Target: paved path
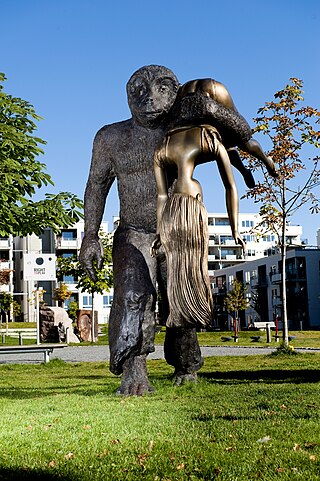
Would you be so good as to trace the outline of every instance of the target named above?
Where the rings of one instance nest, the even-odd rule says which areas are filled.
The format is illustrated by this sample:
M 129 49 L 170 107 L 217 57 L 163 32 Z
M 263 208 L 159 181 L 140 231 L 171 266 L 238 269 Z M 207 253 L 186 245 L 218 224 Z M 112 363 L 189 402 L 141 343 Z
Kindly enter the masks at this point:
M 108 346 L 73 346 L 60 349 L 54 350 L 51 359 L 58 358 L 68 362 L 90 362 L 109 361 L 109 350 Z M 202 355 L 205 357 L 220 356 L 232 356 L 259 355 L 269 354 L 276 348 L 254 347 L 226 346 L 220 346 L 218 347 L 201 347 Z M 25 354 L 11 355 L 1 354 L 0 359 L 0 364 L 25 363 L 39 363 L 43 362 L 43 354 Z M 151 353 L 148 357 L 148 359 L 164 359 L 163 346 L 157 345 L 154 353 Z M 297 349 L 297 351 L 306 352 L 320 352 L 320 349 Z

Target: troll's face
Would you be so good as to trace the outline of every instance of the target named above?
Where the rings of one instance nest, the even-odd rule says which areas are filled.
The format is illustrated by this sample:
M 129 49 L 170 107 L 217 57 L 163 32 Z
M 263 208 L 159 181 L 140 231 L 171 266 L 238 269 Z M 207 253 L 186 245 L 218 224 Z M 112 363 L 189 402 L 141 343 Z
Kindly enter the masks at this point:
M 143 67 L 133 74 L 128 82 L 127 87 L 128 102 L 133 118 L 140 124 L 146 127 L 152 128 L 156 128 L 169 111 L 175 101 L 179 85 L 178 81 L 172 71 L 164 67 L 152 65 Z

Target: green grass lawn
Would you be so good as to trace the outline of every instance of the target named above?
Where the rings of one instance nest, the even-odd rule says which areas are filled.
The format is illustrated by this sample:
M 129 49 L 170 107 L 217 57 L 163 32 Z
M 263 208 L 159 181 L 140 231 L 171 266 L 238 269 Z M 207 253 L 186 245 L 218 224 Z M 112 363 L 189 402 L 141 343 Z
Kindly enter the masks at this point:
M 1 405 L 0 428 L 0 480 L 38 480 L 101 481 L 144 480 L 149 481 L 207 480 L 244 481 L 259 480 L 302 481 L 319 480 L 320 464 L 320 353 L 291 356 L 258 356 L 207 358 L 200 372 L 198 383 L 175 387 L 170 376 L 172 369 L 163 361 L 150 361 L 148 365 L 151 381 L 156 390 L 155 395 L 122 398 L 115 395 L 120 379 L 111 374 L 104 363 L 67 364 L 57 360 L 45 365 L 0 365 L 0 389 Z

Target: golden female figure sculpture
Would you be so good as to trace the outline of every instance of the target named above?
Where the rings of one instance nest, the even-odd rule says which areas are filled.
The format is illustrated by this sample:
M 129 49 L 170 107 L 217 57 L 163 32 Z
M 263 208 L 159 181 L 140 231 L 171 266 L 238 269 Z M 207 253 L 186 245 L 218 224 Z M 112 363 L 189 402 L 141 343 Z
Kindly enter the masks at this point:
M 203 196 L 201 187 L 198 181 L 193 178 L 194 169 L 197 165 L 211 161 L 216 160 L 220 174 L 226 190 L 226 204 L 233 236 L 238 244 L 244 248 L 244 242 L 238 232 L 238 195 L 228 154 L 222 143 L 218 131 L 210 125 L 177 127 L 168 132 L 162 144 L 155 152 L 154 168 L 158 195 L 157 200 L 157 238 L 152 246 L 152 255 L 156 255 L 157 251 L 162 243 L 166 253 L 168 273 L 168 296 L 170 312 L 167 322 L 167 327 L 192 327 L 196 326 L 205 327 L 211 323 L 212 301 L 207 262 L 208 256 L 208 243 L 207 214 L 202 201 Z M 174 185 L 172 193 L 169 197 L 166 176 L 166 168 L 176 167 L 178 177 Z
M 234 146 L 224 146 L 222 138 L 217 128 L 207 124 L 175 127 L 168 132 L 159 148 L 155 150 L 154 166 L 157 189 L 157 237 L 151 248 L 151 255 L 155 256 L 162 243 L 166 255 L 168 274 L 168 297 L 170 312 L 166 323 L 168 327 L 205 327 L 211 324 L 212 316 L 212 299 L 210 281 L 208 273 L 208 235 L 206 210 L 202 202 L 203 194 L 199 182 L 193 178 L 194 169 L 198 164 L 216 160 L 226 192 L 226 206 L 234 240 L 245 249 L 245 244 L 238 232 L 238 194 L 232 170 L 231 163 L 243 174 L 247 184 L 255 184 L 250 171 L 243 166 L 240 156 Z M 192 80 L 181 86 L 178 95 L 180 101 L 199 92 L 209 97 L 230 110 L 237 112 L 236 108 L 228 91 L 222 84 L 212 79 Z M 272 159 L 264 154 L 259 143 L 255 139 L 250 139 L 240 147 L 262 161 L 272 176 L 277 176 Z M 169 196 L 166 171 L 173 167 L 177 171 L 177 179 Z

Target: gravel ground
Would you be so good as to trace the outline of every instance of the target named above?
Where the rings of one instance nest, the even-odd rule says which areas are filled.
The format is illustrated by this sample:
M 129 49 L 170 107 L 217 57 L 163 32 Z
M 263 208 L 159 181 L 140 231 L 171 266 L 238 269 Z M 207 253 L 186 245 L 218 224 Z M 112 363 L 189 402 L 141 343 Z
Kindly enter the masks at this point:
M 108 346 L 73 346 L 60 349 L 54 350 L 51 356 L 51 359 L 58 358 L 68 362 L 91 362 L 108 361 L 109 357 L 109 350 Z M 257 347 L 221 346 L 217 347 L 201 347 L 203 357 L 220 356 L 259 355 L 269 354 L 274 350 L 273 348 Z M 27 363 L 39 363 L 43 362 L 43 354 L 31 354 L 25 353 L 23 354 L 1 354 L 0 359 L 0 364 Z M 156 346 L 155 352 L 149 355 L 147 359 L 162 359 L 164 358 L 162 346 Z M 297 349 L 298 352 L 319 352 L 320 349 Z

